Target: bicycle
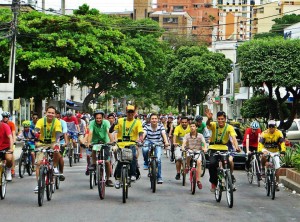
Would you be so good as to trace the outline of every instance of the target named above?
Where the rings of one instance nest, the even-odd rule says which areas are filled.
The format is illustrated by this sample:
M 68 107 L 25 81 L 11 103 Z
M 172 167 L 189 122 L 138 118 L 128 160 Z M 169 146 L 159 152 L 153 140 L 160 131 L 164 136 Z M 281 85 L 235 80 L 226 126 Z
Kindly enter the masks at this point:
M 53 187 L 54 186 L 53 179 L 53 154 L 54 150 L 49 147 L 40 147 L 35 150 L 35 152 L 40 152 L 43 156 L 41 162 L 39 171 L 38 184 L 38 202 L 39 206 L 42 206 L 43 204 L 45 189 L 46 191 L 47 200 L 49 201 L 52 199 Z
M 251 159 L 250 166 L 247 173 L 248 182 L 251 184 L 252 184 L 254 176 L 255 177 L 257 178 L 257 183 L 258 187 L 260 187 L 261 173 L 261 169 L 258 162 L 258 158 L 260 158 L 260 154 L 262 153 L 259 153 L 254 150 Z
M 6 194 L 7 183 L 6 178 L 6 172 L 7 166 L 6 168 L 5 154 L 7 153 L 11 153 L 13 152 L 9 152 L 5 150 L 1 150 L 0 153 L 0 195 L 1 199 L 4 199 Z
M 71 168 L 73 165 L 73 159 L 75 164 L 78 159 L 78 163 L 79 161 L 79 154 L 77 150 L 78 150 L 78 145 L 79 147 L 78 141 L 78 137 L 74 134 L 76 133 L 70 133 L 68 134 L 69 136 L 69 142 L 67 146 L 67 153 L 69 160 L 69 164 Z M 75 142 L 77 145 L 74 149 L 73 142 Z
M 222 152 L 218 151 L 214 153 L 213 154 L 213 155 L 218 157 L 219 166 L 217 170 L 218 181 L 217 184 L 215 191 L 215 198 L 217 202 L 220 202 L 222 197 L 222 192 L 226 190 L 227 203 L 229 208 L 233 208 L 233 188 L 232 179 L 229 166 L 229 160 L 230 152 L 226 151 L 227 152 Z
M 275 161 L 274 157 L 278 156 L 279 158 L 279 154 L 272 155 L 269 153 L 265 156 L 267 157 L 266 170 L 266 175 L 265 184 L 266 192 L 267 196 L 270 196 L 271 193 L 271 197 L 273 201 L 275 198 L 276 184 L 275 165 Z
M 23 178 L 25 173 L 26 170 L 28 174 L 30 176 L 31 176 L 34 170 L 33 163 L 34 165 L 32 157 L 29 143 L 27 143 L 31 140 L 25 139 L 25 143 L 23 147 L 22 146 L 22 151 L 20 155 L 19 162 L 19 174 L 20 178 Z
M 161 144 L 155 144 L 149 141 L 148 161 L 148 167 L 149 165 L 148 172 L 148 176 L 150 179 L 150 185 L 153 193 L 155 193 L 156 189 L 157 178 L 158 174 L 158 162 L 156 152 L 156 147 L 160 147 L 163 145 Z
M 182 153 L 182 167 L 181 171 L 182 177 L 182 186 L 185 186 L 186 180 L 186 176 L 187 172 L 186 169 L 188 169 L 186 161 L 187 153 L 186 155 L 186 150 L 183 150 Z
M 195 151 L 190 150 L 186 151 L 188 152 L 190 159 L 190 176 L 191 190 L 192 194 L 195 194 L 197 179 L 197 160 L 198 160 L 200 156 L 202 156 L 203 151 Z M 203 165 L 202 163 L 201 166 Z

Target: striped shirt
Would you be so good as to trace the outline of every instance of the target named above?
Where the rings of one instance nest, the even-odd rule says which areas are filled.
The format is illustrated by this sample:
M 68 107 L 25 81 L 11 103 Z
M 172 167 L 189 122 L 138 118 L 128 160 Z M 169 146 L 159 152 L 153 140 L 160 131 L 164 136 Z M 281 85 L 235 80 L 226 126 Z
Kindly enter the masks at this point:
M 152 129 L 151 124 L 146 124 L 143 129 L 146 134 L 146 135 L 145 139 L 150 141 L 156 144 L 162 143 L 163 141 L 162 133 L 165 133 L 165 129 L 163 125 L 162 124 L 158 124 L 156 129 L 154 131 L 153 128 Z
M 186 142 L 187 147 L 192 150 L 202 150 L 202 143 L 205 143 L 205 139 L 202 134 L 199 133 L 198 132 L 196 137 L 192 138 L 190 133 L 189 133 L 184 136 L 183 140 L 187 141 Z

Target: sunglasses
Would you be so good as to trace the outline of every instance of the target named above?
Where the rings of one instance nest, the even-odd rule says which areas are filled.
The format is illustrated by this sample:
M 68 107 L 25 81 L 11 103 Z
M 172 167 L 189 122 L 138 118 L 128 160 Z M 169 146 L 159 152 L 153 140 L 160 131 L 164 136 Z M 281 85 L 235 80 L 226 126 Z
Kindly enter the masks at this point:
M 7 116 L 3 116 L 3 118 L 10 118 Z
M 274 124 L 270 124 L 269 123 L 268 128 L 275 128 L 275 125 Z
M 134 113 L 134 111 L 132 110 L 128 110 L 127 113 Z

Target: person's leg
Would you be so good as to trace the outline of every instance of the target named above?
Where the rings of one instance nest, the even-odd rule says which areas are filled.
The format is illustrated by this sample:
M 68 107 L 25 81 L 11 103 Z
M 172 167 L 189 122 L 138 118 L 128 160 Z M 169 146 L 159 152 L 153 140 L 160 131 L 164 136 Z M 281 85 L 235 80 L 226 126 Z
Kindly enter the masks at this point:
M 131 146 L 130 147 L 131 151 L 132 150 L 133 159 L 130 166 L 130 175 L 132 178 L 132 176 L 136 177 L 136 170 L 137 164 L 136 151 L 136 147 L 137 146 L 133 145 Z
M 142 150 L 144 161 L 144 169 L 148 169 L 148 158 L 149 146 L 144 144 L 143 148 L 142 146 Z
M 158 146 L 157 145 L 155 152 L 156 158 L 157 156 L 158 169 L 158 173 L 157 177 L 158 179 L 162 179 L 162 175 L 161 170 L 162 166 L 161 162 L 162 148 Z

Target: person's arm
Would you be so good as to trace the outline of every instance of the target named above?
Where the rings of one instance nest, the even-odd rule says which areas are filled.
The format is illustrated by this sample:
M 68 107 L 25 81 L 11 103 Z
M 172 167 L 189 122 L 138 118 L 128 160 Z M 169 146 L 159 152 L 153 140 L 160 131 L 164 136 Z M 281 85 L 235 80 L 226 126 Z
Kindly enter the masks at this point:
M 170 132 L 169 130 L 169 135 L 167 135 L 171 138 L 172 137 L 172 133 L 174 128 L 173 123 L 171 123 Z
M 61 132 L 60 131 L 56 131 L 55 136 L 56 140 L 55 138 L 55 142 L 59 144 L 60 142 L 60 138 Z
M 112 135 L 109 131 L 109 127 L 107 130 L 107 133 L 109 137 L 111 143 L 114 142 L 114 139 Z
M 240 152 L 240 147 L 239 149 L 238 143 L 236 137 L 237 136 L 232 136 L 232 140 L 233 146 L 235 150 L 235 151 Z
M 13 143 L 16 143 L 16 131 L 14 130 L 13 129 L 12 134 Z
M 209 109 L 206 109 L 205 112 L 206 115 L 208 119 L 207 118 L 206 125 L 209 130 L 210 129 L 212 120 L 213 119 L 213 115 Z
M 182 147 L 181 147 L 184 152 L 186 145 L 187 147 L 187 140 L 185 135 L 183 139 Z
M 13 148 L 14 144 L 12 134 L 9 134 L 8 136 L 10 143 L 10 149 L 7 151 L 12 152 L 13 152 Z
M 162 135 L 164 143 L 166 147 L 169 146 L 168 140 L 166 134 L 165 130 L 163 133 L 162 131 Z
M 87 140 L 87 146 L 88 148 L 91 144 L 93 132 L 90 128 Z
M 203 147 L 202 148 L 204 152 L 207 152 L 207 145 L 204 137 L 202 134 L 202 141 Z

